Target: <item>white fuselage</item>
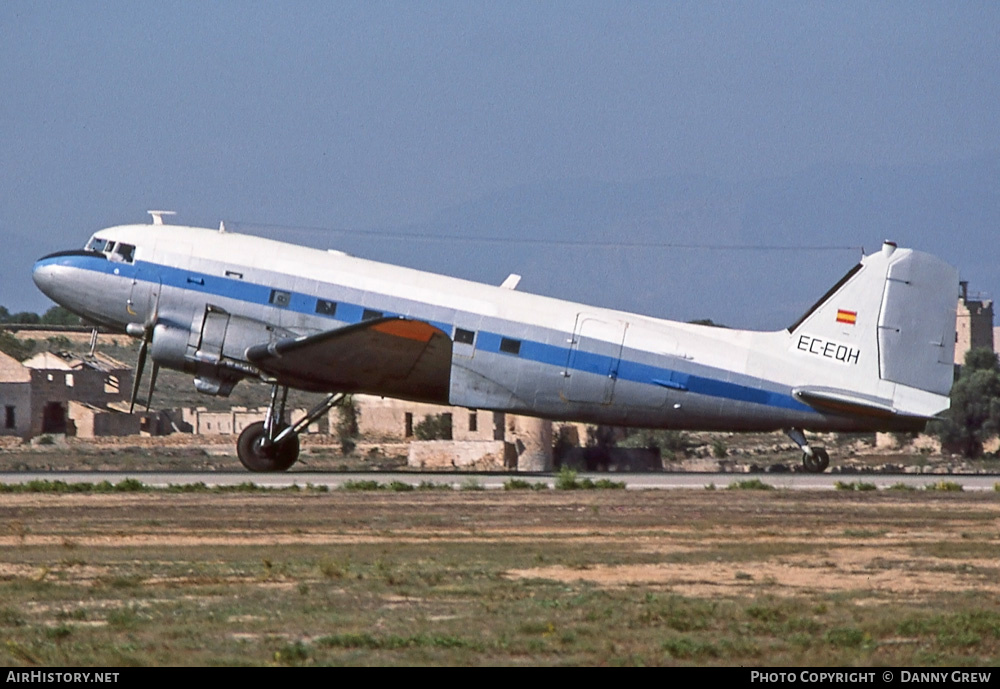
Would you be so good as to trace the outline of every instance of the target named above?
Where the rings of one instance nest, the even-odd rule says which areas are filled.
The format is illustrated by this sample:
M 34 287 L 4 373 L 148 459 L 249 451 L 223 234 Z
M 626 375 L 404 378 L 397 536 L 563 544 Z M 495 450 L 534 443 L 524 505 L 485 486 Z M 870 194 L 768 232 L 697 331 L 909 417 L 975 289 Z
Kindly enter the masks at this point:
M 35 267 L 35 283 L 54 300 L 82 316 L 116 328 L 166 321 L 196 338 L 205 326 L 207 306 L 299 336 L 334 330 L 374 317 L 394 315 L 431 323 L 452 338 L 452 365 L 446 401 L 456 406 L 509 411 L 565 420 L 678 429 L 771 430 L 785 428 L 860 430 L 912 425 L 914 417 L 928 417 L 948 405 L 939 390 L 927 391 L 881 378 L 877 328 L 859 306 L 857 322 L 836 324 L 843 332 L 807 320 L 796 330 L 758 332 L 693 325 L 579 304 L 246 235 L 173 225 L 129 225 L 96 232 L 88 248 L 126 247 L 124 251 L 68 251 L 41 259 Z M 821 391 L 847 391 L 850 397 L 886 401 L 898 419 L 817 408 L 797 395 L 802 386 Z M 877 305 L 881 292 L 869 300 Z

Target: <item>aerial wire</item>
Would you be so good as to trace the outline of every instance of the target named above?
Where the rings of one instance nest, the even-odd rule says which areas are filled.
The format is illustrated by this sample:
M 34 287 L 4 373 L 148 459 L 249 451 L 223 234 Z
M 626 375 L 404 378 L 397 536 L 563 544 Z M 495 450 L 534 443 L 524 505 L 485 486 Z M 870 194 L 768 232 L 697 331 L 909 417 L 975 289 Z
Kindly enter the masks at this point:
M 308 226 L 300 226 L 236 221 L 231 224 L 238 229 L 285 230 L 334 234 L 366 237 L 374 239 L 407 240 L 434 242 L 458 242 L 491 244 L 540 245 L 558 247 L 578 247 L 620 249 L 634 249 L 661 248 L 691 250 L 758 251 L 859 251 L 864 255 L 864 247 L 855 245 L 792 245 L 714 244 L 662 241 L 619 241 L 575 239 L 571 240 L 558 239 L 511 237 L 487 237 L 437 233 L 427 234 L 413 232 L 358 230 Z

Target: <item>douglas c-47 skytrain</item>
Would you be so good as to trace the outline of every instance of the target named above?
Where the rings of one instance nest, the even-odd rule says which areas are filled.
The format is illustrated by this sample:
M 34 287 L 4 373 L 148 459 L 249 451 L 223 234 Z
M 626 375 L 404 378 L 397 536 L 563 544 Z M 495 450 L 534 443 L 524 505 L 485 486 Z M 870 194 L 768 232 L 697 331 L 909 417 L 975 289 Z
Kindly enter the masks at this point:
M 89 321 L 142 338 L 131 403 L 135 401 L 147 355 L 152 358 L 151 396 L 160 365 L 190 373 L 202 393 L 225 396 L 244 378 L 259 379 L 273 386 L 266 419 L 247 427 L 238 439 L 239 460 L 251 471 L 287 470 L 298 458 L 300 432 L 353 392 L 586 423 L 683 430 L 784 431 L 803 448 L 805 469 L 822 472 L 830 462 L 825 449 L 808 445 L 804 431 L 916 430 L 950 405 L 958 272 L 935 257 L 886 242 L 878 252 L 865 257 L 794 325 L 772 333 L 691 325 L 514 291 L 515 279 L 491 286 L 232 232 L 163 224 L 163 212 L 152 212 L 153 224 L 117 226 L 96 232 L 83 249 L 52 254 L 36 262 L 33 281 L 48 297 Z M 283 420 L 288 387 L 329 394 L 325 401 L 288 426 Z

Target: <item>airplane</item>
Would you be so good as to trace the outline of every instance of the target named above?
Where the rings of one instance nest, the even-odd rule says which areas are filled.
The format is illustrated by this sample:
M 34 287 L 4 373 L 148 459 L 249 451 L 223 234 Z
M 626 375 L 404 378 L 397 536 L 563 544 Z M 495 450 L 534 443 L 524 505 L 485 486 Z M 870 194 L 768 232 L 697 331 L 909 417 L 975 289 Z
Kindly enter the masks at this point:
M 237 440 L 238 458 L 249 471 L 284 471 L 298 460 L 300 432 L 354 393 L 595 424 L 697 431 L 784 431 L 802 449 L 804 470 L 821 473 L 830 465 L 827 449 L 809 444 L 805 432 L 920 431 L 929 419 L 948 408 L 953 375 L 958 272 L 935 256 L 886 242 L 854 267 L 791 327 L 770 333 L 683 323 L 519 292 L 516 274 L 494 286 L 229 231 L 166 224 L 166 211 L 150 211 L 153 223 L 116 226 L 94 232 L 82 250 L 59 251 L 36 261 L 32 279 L 49 298 L 90 322 L 130 334 L 141 341 L 131 399 L 133 410 L 147 356 L 153 360 L 147 409 L 160 366 L 188 372 L 199 392 L 226 397 L 242 379 L 262 380 L 272 386 L 266 419 L 246 427 Z M 324 400 L 292 424 L 284 420 L 288 388 L 326 393 Z

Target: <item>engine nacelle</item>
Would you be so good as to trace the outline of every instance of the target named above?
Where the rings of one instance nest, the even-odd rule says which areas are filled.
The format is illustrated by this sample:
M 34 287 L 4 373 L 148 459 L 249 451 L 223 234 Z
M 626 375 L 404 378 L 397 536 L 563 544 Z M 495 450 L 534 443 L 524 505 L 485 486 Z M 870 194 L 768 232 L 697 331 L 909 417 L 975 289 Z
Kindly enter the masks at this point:
M 296 335 L 290 331 L 258 320 L 232 315 L 220 308 L 209 305 L 202 314 L 196 316 L 187 329 L 168 316 L 161 317 L 154 327 L 150 347 L 150 357 L 161 366 L 194 374 L 196 389 L 206 394 L 228 396 L 235 384 L 245 377 L 259 375 L 259 370 L 247 361 L 245 353 L 250 346 L 267 343 Z

